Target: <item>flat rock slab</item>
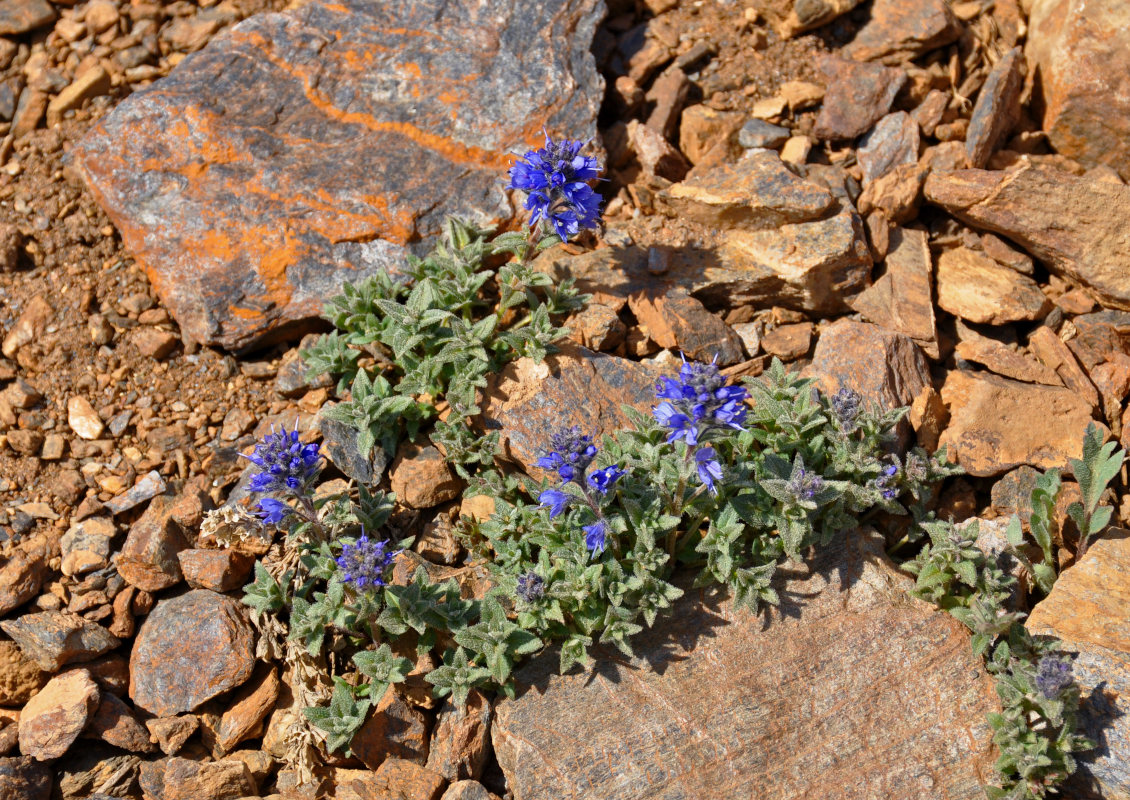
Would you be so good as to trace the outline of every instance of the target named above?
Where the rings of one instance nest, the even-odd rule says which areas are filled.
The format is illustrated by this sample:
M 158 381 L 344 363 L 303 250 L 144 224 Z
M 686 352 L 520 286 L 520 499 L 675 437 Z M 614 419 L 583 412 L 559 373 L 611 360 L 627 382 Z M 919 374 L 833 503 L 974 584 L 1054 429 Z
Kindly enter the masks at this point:
M 927 178 L 924 189 L 926 198 L 976 228 L 993 231 L 1010 238 L 1047 265 L 1056 274 L 1091 288 L 1104 306 L 1130 311 L 1130 278 L 1124 265 L 1130 262 L 1130 231 L 1123 222 L 1130 217 L 1130 187 L 1073 175 L 1051 167 L 1037 165 L 1025 160 L 1017 169 L 1006 171 L 962 170 L 946 173 L 933 173 Z
M 939 442 L 948 448 L 949 456 L 970 474 L 981 477 L 995 476 L 1024 464 L 1044 470 L 1051 468 L 1066 468 L 1068 459 L 1081 457 L 1083 435 L 1092 418 L 1092 406 L 1076 392 L 1066 388 L 1022 383 L 986 373 L 955 371 L 949 373 L 941 392 L 943 401 L 950 411 L 951 419 Z
M 1079 652 L 1074 664 L 1074 674 L 1083 691 L 1081 718 L 1085 734 L 1100 744 L 1096 750 L 1080 756 L 1080 772 L 1069 785 L 1071 796 L 1082 797 L 1100 796 L 1108 800 L 1127 800 L 1130 796 L 1130 532 L 1113 528 L 1101 539 L 1094 542 L 1080 561 L 1062 574 L 1048 597 L 1036 606 L 1026 624 L 1033 633 L 1052 634 L 1065 641 L 1065 650 Z
M 99 123 L 76 148 L 74 161 L 189 340 L 242 349 L 267 339 L 285 324 L 316 315 L 341 284 L 400 264 L 407 246 L 436 234 L 448 214 L 498 223 L 514 214 L 503 188 L 511 153 L 542 142 L 542 126 L 555 135 L 590 140 L 604 89 L 589 48 L 604 7 L 600 0 L 464 1 L 315 0 L 285 13 L 254 15 L 182 62 L 169 77 L 130 97 Z
M 852 58 L 863 61 L 878 61 L 894 65 L 911 60 L 932 50 L 950 43 L 959 38 L 963 28 L 943 0 L 876 0 L 872 6 L 869 20 L 861 28 L 845 50 Z
M 890 248 L 885 260 L 887 272 L 876 280 L 873 285 L 853 299 L 851 306 L 870 321 L 880 326 L 912 338 L 930 358 L 938 359 L 940 355 L 932 297 L 931 272 L 931 259 L 926 232 L 911 229 L 895 228 L 890 233 Z
M 492 733 L 495 752 L 516 800 L 552 797 L 571 800 L 661 800 L 749 798 L 847 800 L 958 800 L 984 797 L 980 786 L 992 776 L 993 754 L 985 714 L 996 706 L 992 682 L 970 650 L 969 637 L 957 621 L 905 596 L 908 582 L 882 555 L 882 538 L 851 535 L 825 550 L 812 564 L 790 566 L 778 575 L 785 606 L 762 617 L 735 608 L 719 597 L 691 590 L 656 627 L 632 640 L 638 658 L 628 662 L 617 656 L 600 660 L 591 672 L 556 673 L 557 653 L 545 653 L 518 672 L 518 698 L 499 702 Z

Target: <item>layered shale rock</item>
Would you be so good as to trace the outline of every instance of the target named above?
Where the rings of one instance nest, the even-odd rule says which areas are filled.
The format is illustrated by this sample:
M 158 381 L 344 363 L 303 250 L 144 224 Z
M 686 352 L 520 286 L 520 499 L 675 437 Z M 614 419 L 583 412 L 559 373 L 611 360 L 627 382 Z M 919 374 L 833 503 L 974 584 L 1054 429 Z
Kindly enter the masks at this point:
M 253 16 L 187 59 L 169 77 L 128 98 L 94 128 L 76 149 L 74 161 L 189 340 L 240 349 L 265 340 L 289 323 L 319 314 L 325 298 L 338 292 L 342 282 L 395 267 L 415 242 L 433 237 L 449 214 L 497 223 L 514 215 L 502 181 L 512 153 L 541 142 L 543 130 L 584 140 L 593 137 L 603 86 L 588 48 L 605 6 L 597 0 L 522 3 L 431 0 L 314 2 L 284 13 Z
M 764 617 L 733 608 L 729 601 L 690 590 L 660 627 L 633 638 L 636 660 L 607 653 L 591 671 L 557 675 L 557 652 L 544 653 L 518 672 L 518 698 L 499 702 L 492 733 L 495 752 L 516 800 L 550 797 L 572 800 L 772 797 L 781 800 L 818 797 L 828 800 L 963 800 L 983 797 L 981 786 L 992 774 L 993 753 L 985 714 L 996 706 L 992 682 L 970 650 L 968 635 L 956 620 L 906 596 L 907 580 L 884 559 L 881 536 L 852 535 L 819 555 L 811 564 L 786 567 L 778 584 L 785 604 Z

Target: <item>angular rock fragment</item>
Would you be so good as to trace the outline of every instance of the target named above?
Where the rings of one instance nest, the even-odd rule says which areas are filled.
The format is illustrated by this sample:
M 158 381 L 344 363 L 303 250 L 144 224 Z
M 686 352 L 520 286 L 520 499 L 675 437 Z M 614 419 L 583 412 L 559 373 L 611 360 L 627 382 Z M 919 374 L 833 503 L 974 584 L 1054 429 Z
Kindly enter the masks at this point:
M 900 165 L 917 164 L 920 140 L 918 126 L 907 112 L 900 111 L 883 117 L 860 142 L 857 157 L 863 172 L 863 181 L 865 185 L 885 175 Z
M 142 624 L 134 643 L 130 660 L 130 695 L 137 706 L 157 716 L 167 716 L 193 710 L 209 699 L 246 682 L 251 676 L 255 661 L 253 651 L 254 633 L 246 618 L 246 611 L 237 600 L 206 590 L 193 590 L 177 597 L 160 601 Z
M 52 774 L 48 767 L 29 757 L 18 757 L 16 758 L 0 758 L 0 797 L 10 797 L 22 800 L 50 800 L 52 785 Z
M 974 227 L 1005 235 L 1047 265 L 1053 273 L 1091 288 L 1105 306 L 1130 311 L 1130 285 L 1122 265 L 1130 262 L 1130 239 L 1125 234 L 1124 220 L 1130 217 L 1130 187 L 1073 176 L 1060 170 L 1025 161 L 1011 171 L 962 170 L 951 173 L 931 173 L 925 184 L 925 197 Z
M 968 633 L 950 617 L 905 597 L 907 579 L 883 558 L 881 537 L 851 535 L 818 553 L 814 562 L 780 572 L 781 596 L 790 598 L 783 613 L 771 612 L 769 622 L 718 597 L 688 591 L 660 626 L 634 637 L 635 660 L 604 655 L 592 671 L 557 675 L 557 653 L 546 653 L 519 670 L 517 698 L 498 702 L 492 735 L 496 755 L 515 797 L 568 797 L 574 800 L 761 797 L 838 800 L 972 800 L 983 796 L 981 786 L 995 759 L 985 714 L 996 706 L 991 680 L 969 648 Z M 883 730 L 882 736 L 860 736 L 867 730 Z M 814 752 L 836 755 L 813 760 Z M 921 693 L 925 681 L 933 691 Z
M 389 758 L 374 772 L 362 779 L 353 781 L 350 785 L 360 800 L 385 800 L 389 798 L 412 798 L 412 800 L 439 800 L 447 782 L 439 775 L 410 761 L 397 758 Z
M 45 547 L 21 547 L 14 550 L 7 562 L 0 570 L 0 615 L 5 615 L 32 599 L 38 593 L 49 573 Z
M 821 217 L 832 206 L 832 197 L 826 189 L 797 177 L 786 168 L 777 153 L 760 150 L 751 152 L 734 164 L 720 164 L 704 170 L 693 169 L 687 179 L 668 188 L 660 195 L 664 203 L 674 215 L 693 219 L 707 225 L 723 227 L 739 226 L 743 229 L 771 229 L 785 223 L 803 222 Z
M 1020 47 L 1014 47 L 995 66 L 982 87 L 972 114 L 966 139 L 966 147 L 970 166 L 979 169 L 984 167 L 993 153 L 1016 124 L 1020 111 L 1020 96 L 1023 85 L 1023 59 Z
M 24 654 L 15 642 L 4 640 L 0 642 L 0 707 L 21 706 L 34 696 L 50 677 Z
M 770 18 L 782 38 L 788 38 L 824 25 L 859 5 L 862 0 L 795 0 L 795 2 L 773 3 L 767 9 Z
M 627 132 L 629 143 L 646 175 L 655 176 L 670 181 L 682 181 L 691 167 L 683 156 L 661 133 L 650 126 L 631 119 L 628 125 Z
M 955 349 L 956 358 L 984 366 L 996 374 L 1028 383 L 1037 383 L 1049 386 L 1063 386 L 1064 384 L 1054 370 L 1025 354 L 1012 349 L 1000 342 L 987 336 L 983 336 L 963 325 L 958 325 L 959 340 Z
M 952 42 L 961 36 L 961 26 L 944 0 L 876 0 L 871 8 L 869 18 L 843 50 L 853 58 L 862 61 L 878 61 L 893 65 L 908 61 Z
M 177 584 L 183 577 L 178 557 L 179 553 L 188 548 L 189 544 L 180 526 L 158 506 L 151 506 L 141 518 L 133 524 L 118 557 L 118 571 L 126 581 L 144 591 L 157 592 Z
M 938 257 L 936 268 L 937 304 L 946 311 L 971 322 L 998 325 L 1018 321 L 1030 321 L 1042 318 L 1051 310 L 1052 304 L 1033 280 L 999 264 L 978 252 L 964 247 L 944 250 Z
M 83 733 L 87 737 L 101 740 L 116 747 L 130 752 L 141 753 L 151 752 L 156 749 L 150 739 L 150 733 L 127 704 L 113 694 L 103 693 L 97 711 L 91 718 Z
M 1034 633 L 1054 635 L 1064 641 L 1064 650 L 1078 652 L 1078 657 L 1073 660 L 1073 673 L 1083 692 L 1081 711 L 1082 732 L 1100 744 L 1096 750 L 1079 755 L 1080 770 L 1065 787 L 1075 797 L 1130 798 L 1130 709 L 1127 704 L 1130 693 L 1130 633 L 1125 622 L 1130 618 L 1130 594 L 1126 590 L 1126 576 L 1130 569 L 1130 535 L 1123 529 L 1111 529 L 1102 538 L 1094 540 L 1079 562 L 1062 573 L 1049 595 L 1034 608 L 1025 626 Z
M 491 721 L 493 714 L 491 702 L 480 692 L 473 689 L 464 708 L 457 707 L 448 700 L 441 709 L 433 732 L 426 767 L 450 781 L 480 778 L 489 753 Z
M 429 745 L 428 730 L 428 718 L 423 712 L 407 703 L 396 690 L 389 689 L 378 701 L 364 724 L 355 735 L 350 745 L 351 751 L 369 769 L 377 769 L 388 759 L 402 760 L 422 766 L 427 762 Z
M 868 320 L 880 326 L 907 336 L 914 340 L 931 359 L 940 357 L 932 298 L 931 261 L 927 233 L 918 230 L 895 228 L 890 232 L 890 243 L 885 262 L 887 270 L 873 285 L 852 299 L 851 306 Z
M 65 664 L 88 662 L 116 647 L 120 644 L 119 640 L 99 625 L 69 612 L 50 611 L 23 615 L 15 619 L 0 622 L 0 628 L 18 644 L 25 655 L 33 660 L 45 671 L 56 672 Z
M 409 247 L 438 233 L 447 214 L 500 222 L 515 214 L 502 187 L 512 153 L 542 142 L 542 130 L 583 140 L 592 139 L 603 87 L 589 48 L 605 6 L 595 0 L 514 4 L 497 0 L 471 8 L 436 0 L 405 3 L 314 0 L 280 14 L 258 14 L 233 27 L 152 86 L 129 97 L 95 126 L 75 150 L 74 161 L 189 340 L 239 349 L 285 332 L 284 326 L 319 314 L 324 300 L 346 281 L 398 266 Z
M 71 747 L 99 707 L 100 690 L 88 671 L 79 669 L 65 673 L 52 679 L 22 709 L 19 724 L 20 752 L 42 761 L 59 758 Z
M 250 554 L 231 549 L 214 550 L 206 549 L 185 549 L 176 554 L 180 567 L 187 583 L 194 588 L 208 589 L 220 593 L 231 592 L 241 587 L 246 583 L 254 564 L 254 557 Z
M 462 489 L 463 482 L 452 473 L 440 451 L 433 445 L 425 446 L 413 443 L 404 443 L 400 448 L 390 470 L 390 488 L 400 501 L 412 508 L 431 508 L 458 497 Z
M 709 310 L 697 299 L 680 290 L 674 289 L 661 293 L 653 291 L 637 293 L 630 296 L 629 305 L 640 324 L 646 326 L 649 337 L 662 348 L 678 348 L 689 358 L 700 361 L 716 360 L 721 365 L 726 366 L 737 363 L 743 357 L 740 339 L 729 326 Z
M 0 0 L 0 36 L 20 34 L 35 30 L 47 25 L 56 19 L 56 15 L 50 3 L 45 0 Z
M 815 123 L 814 134 L 818 139 L 835 141 L 853 139 L 863 134 L 889 111 L 896 96 L 906 81 L 906 75 L 902 70 L 869 63 L 860 63 L 830 58 L 824 63 L 824 71 L 830 77 L 822 108 Z
M 273 709 L 278 698 L 281 686 L 277 671 L 271 666 L 264 665 L 259 668 L 257 675 L 240 690 L 222 716 L 216 738 L 216 743 L 221 752 L 229 752 L 239 743 L 254 736 L 261 730 L 264 719 Z
M 162 800 L 238 800 L 257 794 L 257 788 L 246 764 L 234 759 L 209 762 L 203 762 L 176 757 L 168 759 L 163 772 L 163 787 Z
M 1043 120 L 1042 127 L 1056 151 L 1075 159 L 1087 167 L 1104 164 L 1114 167 L 1124 179 L 1130 179 L 1130 54 L 1126 46 L 1125 32 L 1130 24 L 1130 7 L 1122 0 L 1035 0 L 1029 4 L 1028 36 L 1024 51 L 1030 69 L 1037 77 L 1033 104 Z
M 998 475 L 1023 464 L 1043 469 L 1066 467 L 1068 458 L 1080 458 L 1083 435 L 1092 418 L 1091 406 L 1070 389 L 1021 383 L 985 373 L 959 371 L 950 372 L 942 389 L 942 396 L 951 413 L 951 421 L 939 440 L 954 460 L 970 474 L 983 477 Z

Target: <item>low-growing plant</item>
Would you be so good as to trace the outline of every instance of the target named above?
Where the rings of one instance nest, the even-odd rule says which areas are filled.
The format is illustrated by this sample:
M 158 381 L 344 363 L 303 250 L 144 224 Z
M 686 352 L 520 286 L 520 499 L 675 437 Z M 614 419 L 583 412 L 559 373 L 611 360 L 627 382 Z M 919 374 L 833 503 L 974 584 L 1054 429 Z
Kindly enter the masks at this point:
M 1054 645 L 1026 636 L 1018 614 L 1005 608 L 1014 581 L 986 558 L 969 534 L 932 519 L 933 491 L 956 467 L 917 448 L 900 455 L 895 431 L 906 409 L 864 408 L 860 396 L 846 387 L 829 396 L 774 361 L 764 376 L 730 384 L 714 363 L 682 362 L 677 375 L 660 378 L 651 414 L 624 407 L 630 427 L 600 437 L 574 426 L 555 431 L 529 475 L 499 466 L 497 433 L 481 434 L 471 423 L 488 376 L 516 357 L 543 358 L 564 332 L 560 321 L 585 301 L 568 283 L 558 287 L 530 265 L 536 251 L 596 224 L 600 201 L 586 183 L 598 174 L 595 161 L 580 154 L 580 142 L 548 140 L 511 169 L 511 188 L 526 190 L 531 230 L 497 235 L 453 220 L 433 253 L 396 276 L 378 276 L 346 289 L 330 303 L 327 317 L 338 329 L 305 354 L 311 374 L 332 373 L 340 402 L 322 413 L 357 430 L 360 449 L 394 453 L 402 440 L 429 435 L 467 485 L 466 495 L 488 495 L 496 510 L 487 520 L 462 520 L 460 534 L 470 552 L 469 564 L 436 581 L 427 567 L 401 553 L 414 539 L 393 540 L 394 496 L 374 486 L 330 493 L 316 491 L 323 465 L 316 446 L 301 443 L 297 431 L 271 433 L 249 457 L 256 469 L 250 484 L 262 522 L 285 530 L 285 540 L 255 567 L 255 580 L 244 589 L 269 646 L 301 673 L 295 694 L 328 751 L 344 750 L 387 690 L 415 674 L 431 684 L 435 695 L 463 705 L 473 690 L 513 692 L 513 672 L 523 659 L 556 644 L 562 672 L 591 660 L 594 646 L 608 644 L 631 656 L 633 635 L 659 621 L 682 593 L 675 569 L 692 571 L 695 585 L 723 585 L 752 613 L 779 600 L 771 582 L 777 566 L 866 523 L 913 541 L 930 538 L 914 562 L 918 593 L 963 620 L 997 678 L 1004 711 L 991 720 L 1001 752 L 1002 791 L 1006 797 L 1044 797 L 1031 786 L 1058 781 L 1073 769 L 1072 754 L 1088 744 L 1073 732 L 1078 695 L 1053 657 Z M 1030 567 L 1040 588 L 1050 588 L 1051 524 L 1058 475 L 1043 478 L 1031 529 L 1046 561 Z M 474 568 L 487 572 L 489 591 L 468 597 L 457 577 Z M 295 734 L 292 760 L 309 760 L 309 736 Z M 1085 501 L 1080 510 L 1089 527 L 1106 518 Z M 1100 478 L 1111 470 L 1084 458 Z M 423 675 L 417 664 L 437 664 Z

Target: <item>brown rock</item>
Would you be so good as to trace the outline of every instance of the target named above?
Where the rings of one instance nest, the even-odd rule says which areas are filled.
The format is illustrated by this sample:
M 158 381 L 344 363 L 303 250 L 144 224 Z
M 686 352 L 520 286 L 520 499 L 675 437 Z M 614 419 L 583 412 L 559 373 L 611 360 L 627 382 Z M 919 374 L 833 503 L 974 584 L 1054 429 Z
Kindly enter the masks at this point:
M 113 498 L 105 504 L 105 508 L 114 516 L 134 508 L 150 500 L 166 490 L 166 482 L 155 469 L 137 480 L 135 484 L 123 493 Z
M 860 63 L 830 58 L 822 64 L 829 81 L 823 104 L 813 132 L 817 138 L 825 140 L 843 140 L 854 139 L 867 131 L 889 111 L 896 96 L 906 81 L 906 75 L 902 70 L 869 63 Z
M 1102 538 L 1094 540 L 1084 556 L 1075 565 L 1063 572 L 1048 596 L 1034 608 L 1026 624 L 1032 633 L 1053 635 L 1064 641 L 1064 650 L 1079 652 L 1073 663 L 1074 677 L 1084 692 L 1080 717 L 1083 734 L 1105 744 L 1096 750 L 1080 754 L 1080 773 L 1065 787 L 1076 796 L 1124 797 L 1130 784 L 1130 718 L 1121 710 L 1130 691 L 1130 637 L 1125 622 L 1130 618 L 1130 597 L 1125 590 L 1125 577 L 1130 568 L 1130 539 L 1126 530 L 1112 529 Z
M 971 322 L 998 325 L 1016 321 L 1029 321 L 1043 318 L 1053 306 L 1033 280 L 999 264 L 976 251 L 963 247 L 958 247 L 940 252 L 936 266 L 937 302 L 942 309 Z
M 896 65 L 910 60 L 955 41 L 961 35 L 961 25 L 943 0 L 876 0 L 871 9 L 869 18 L 844 51 L 853 58 L 862 61 L 881 61 L 887 64 Z
M 177 552 L 176 556 L 185 579 L 192 588 L 207 589 L 221 593 L 230 592 L 241 587 L 246 583 L 255 560 L 252 555 L 231 549 L 216 550 L 200 549 L 188 549 Z
M 459 497 L 463 483 L 451 472 L 443 456 L 434 445 L 423 446 L 412 443 L 404 443 L 400 448 L 390 470 L 390 486 L 399 501 L 413 508 L 430 508 Z
M 48 323 L 54 315 L 54 308 L 40 295 L 36 295 L 28 302 L 12 327 L 3 340 L 0 350 L 5 357 L 11 359 L 15 357 L 20 348 L 42 336 Z
M 440 800 L 499 800 L 496 795 L 490 792 L 481 784 L 473 780 L 461 780 L 449 785 Z
M 940 357 L 932 298 L 931 261 L 927 234 L 922 231 L 895 227 L 890 233 L 890 245 L 885 261 L 887 271 L 867 289 L 852 299 L 851 306 L 869 321 L 913 339 L 932 360 Z
M 82 73 L 49 102 L 47 109 L 47 126 L 53 127 L 62 121 L 66 112 L 80 107 L 92 98 L 108 94 L 113 86 L 110 74 L 99 64 Z
M 351 751 L 367 768 L 375 770 L 387 760 L 402 760 L 423 766 L 428 760 L 429 740 L 428 736 L 429 720 L 425 714 L 406 702 L 395 689 L 389 689 L 379 700 L 364 724 L 354 736 L 350 744 Z
M 682 181 L 691 167 L 684 158 L 658 130 L 632 119 L 627 126 L 628 141 L 640 164 L 646 174 L 670 181 Z
M 90 673 L 103 691 L 122 698 L 127 692 L 129 681 L 129 669 L 127 660 L 122 656 L 116 653 L 110 653 L 99 658 L 77 665 L 64 666 L 63 672 L 74 669 L 84 669 Z
M 629 306 L 642 326 L 646 326 L 649 337 L 662 348 L 678 348 L 690 358 L 701 361 L 717 360 L 720 365 L 727 366 L 742 360 L 741 342 L 733 330 L 699 301 L 682 290 L 672 289 L 664 292 L 652 291 L 640 292 L 629 296 Z
M 916 434 L 919 445 L 931 453 L 937 450 L 941 433 L 945 428 L 949 420 L 949 413 L 945 406 L 939 393 L 931 385 L 922 389 L 914 399 L 908 412 L 907 419 Z
M 90 517 L 71 526 L 59 541 L 63 558 L 61 568 L 64 575 L 73 576 L 103 568 L 109 564 L 112 540 L 117 532 L 116 527 L 111 519 L 104 517 Z
M 99 625 L 67 612 L 49 611 L 40 613 L 26 614 L 13 620 L 0 621 L 0 628 L 19 645 L 23 654 L 35 662 L 45 671 L 56 672 L 65 664 L 90 661 L 118 646 L 120 641 Z
M 0 615 L 6 615 L 30 600 L 38 593 L 49 573 L 46 555 L 42 550 L 33 547 L 15 549 L 6 564 L 0 570 Z
M 617 357 L 594 353 L 566 343 L 559 353 L 549 356 L 540 365 L 525 357 L 508 365 L 489 384 L 483 402 L 483 425 L 500 432 L 501 451 L 530 469 L 548 445 L 549 433 L 576 425 L 595 438 L 630 425 L 620 406 L 626 404 L 646 413 L 654 403 L 654 386 L 659 374 L 642 364 Z
M 702 104 L 695 104 L 683 110 L 679 127 L 679 149 L 691 164 L 698 164 L 704 160 L 710 151 L 721 144 L 725 145 L 731 142 L 743 124 L 741 115 L 733 112 L 718 111 Z
M 1042 126 L 1056 152 L 1072 157 L 1087 166 L 1106 164 L 1115 168 L 1125 179 L 1130 177 L 1130 61 L 1122 33 L 1130 22 L 1130 9 L 1120 0 L 1035 0 L 1027 5 L 1030 10 L 1027 42 L 1025 52 L 1030 71 L 1035 73 L 1037 80 L 1033 104 L 1043 120 Z
M 34 696 L 50 677 L 31 660 L 25 656 L 15 642 L 5 640 L 0 642 L 0 706 L 21 706 Z
M 26 33 L 48 25 L 56 19 L 54 8 L 45 0 L 0 0 L 0 36 Z
M 982 87 L 972 114 L 966 140 L 966 146 L 970 166 L 980 169 L 986 165 L 990 157 L 1015 126 L 1020 113 L 1020 95 L 1023 88 L 1023 59 L 1020 47 L 1013 47 L 995 66 Z
M 148 327 L 137 328 L 131 333 L 130 340 L 143 357 L 161 360 L 171 354 L 179 341 L 179 337 L 170 332 Z
M 1041 326 L 1032 332 L 1029 337 L 1029 347 L 1037 358 L 1046 366 L 1054 371 L 1066 387 L 1074 392 L 1080 399 L 1089 404 L 1092 409 L 1100 409 L 1100 398 L 1097 391 L 1069 348 L 1049 329 L 1049 328 Z
M 441 709 L 433 732 L 426 767 L 449 781 L 480 778 L 489 753 L 489 737 L 493 712 L 491 702 L 481 693 L 473 689 L 464 708 L 459 708 L 447 700 Z
M 1031 257 L 1014 248 L 1006 242 L 993 234 L 987 233 L 980 237 L 983 252 L 987 255 L 1003 265 L 1011 268 L 1022 274 L 1030 276 L 1034 274 L 1034 264 Z
M 722 243 L 709 264 L 701 267 L 701 277 L 694 276 L 694 294 L 708 304 L 732 306 L 745 305 L 776 305 L 823 314 L 846 311 L 848 300 L 866 286 L 873 265 L 862 220 L 855 211 L 845 210 L 827 219 L 804 223 L 782 225 L 775 230 L 750 231 L 741 228 L 724 232 Z
M 156 749 L 150 739 L 150 734 L 146 727 L 141 723 L 128 705 L 113 694 L 103 692 L 100 704 L 97 711 L 90 720 L 83 733 L 85 737 L 99 739 L 118 748 L 135 753 L 148 753 Z
M 14 451 L 22 455 L 31 456 L 38 455 L 46 437 L 40 430 L 22 430 L 18 429 L 7 432 L 8 443 Z
M 240 689 L 230 706 L 223 712 L 217 737 L 217 744 L 223 752 L 229 752 L 239 743 L 261 732 L 264 719 L 272 711 L 279 696 L 280 682 L 275 668 L 268 665 L 261 665 L 257 672 L 257 676 Z
M 823 329 L 816 347 L 809 370 L 823 392 L 833 394 L 844 386 L 861 394 L 865 404 L 875 403 L 885 410 L 910 405 L 923 389 L 931 385 L 928 365 L 925 358 L 909 337 L 873 325 L 844 318 Z
M 141 518 L 133 524 L 118 557 L 117 565 L 119 573 L 126 581 L 140 589 L 151 592 L 157 592 L 175 585 L 181 581 L 183 577 L 178 556 L 181 551 L 188 548 L 189 544 L 180 526 L 157 506 L 151 506 Z
M 52 785 L 52 774 L 48 768 L 29 756 L 20 758 L 0 758 L 0 797 L 22 800 L 50 800 Z
M 994 510 L 1004 518 L 1014 514 L 1018 515 L 1024 525 L 1028 525 L 1032 512 L 1031 494 L 1042 472 L 1025 465 L 1010 471 L 994 482 L 991 491 L 991 503 Z
M 413 546 L 413 550 L 435 564 L 453 565 L 457 563 L 464 552 L 462 544 L 456 534 L 454 520 L 458 512 L 453 505 L 450 511 L 441 511 L 432 521 L 425 523 Z
M 708 225 L 722 227 L 740 227 L 744 230 L 776 228 L 782 224 L 818 219 L 832 204 L 832 196 L 825 188 L 797 177 L 786 168 L 777 154 L 770 151 L 752 151 L 735 164 L 720 164 L 703 170 L 693 169 L 686 179 L 661 192 L 661 199 L 670 212 L 679 217 L 686 217 Z
M 1063 383 L 1055 371 L 1027 355 L 1010 348 L 996 340 L 979 334 L 963 325 L 958 325 L 959 340 L 954 353 L 960 359 L 982 365 L 997 374 L 1025 382 L 1054 386 L 1063 386 Z
M 681 113 L 691 86 L 685 72 L 678 65 L 671 65 L 658 76 L 644 97 L 651 104 L 652 110 L 646 121 L 646 126 L 658 132 L 668 141 L 675 139 Z
M 897 167 L 905 165 L 917 165 L 919 156 L 918 151 L 920 142 L 918 126 L 907 112 L 899 111 L 882 118 L 862 139 L 857 154 L 858 161 L 863 173 L 863 181 L 866 185 L 887 174 Z
M 351 785 L 360 800 L 439 800 L 447 782 L 441 776 L 415 763 L 397 758 L 386 759 L 371 777 L 363 780 L 355 780 Z
M 137 706 L 157 716 L 168 716 L 195 709 L 208 700 L 230 689 L 240 686 L 250 678 L 255 663 L 253 652 L 254 635 L 244 609 L 237 600 L 205 590 L 192 590 L 183 595 L 158 602 L 139 630 L 130 659 L 130 695 Z
M 812 323 L 804 322 L 779 326 L 765 333 L 761 339 L 761 347 L 770 355 L 779 358 L 783 361 L 791 361 L 806 355 L 812 347 L 813 327 Z
M 401 264 L 407 243 L 437 234 L 449 213 L 501 221 L 514 215 L 500 181 L 515 151 L 542 143 L 541 128 L 584 140 L 592 139 L 603 86 L 588 48 L 605 6 L 593 0 L 531 5 L 518 15 L 499 0 L 467 17 L 443 1 L 335 4 L 317 0 L 276 15 L 251 16 L 146 90 L 134 93 L 95 126 L 74 151 L 74 161 L 189 340 L 241 349 L 269 337 L 280 325 L 319 315 L 325 298 L 342 284 Z M 188 31 L 203 15 L 179 18 L 162 33 L 174 48 L 190 49 L 216 30 Z M 473 121 L 468 115 L 503 106 L 509 111 Z M 329 169 L 330 162 L 351 164 L 350 170 Z M 523 41 L 516 50 L 497 43 Z
M 782 38 L 789 38 L 799 33 L 818 28 L 852 9 L 859 4 L 860 0 L 800 0 L 799 2 L 782 4 L 770 4 L 766 10 L 775 27 Z
M 925 189 L 926 198 L 973 226 L 1004 234 L 1045 263 L 1053 273 L 1090 287 L 1104 304 L 1111 308 L 1130 309 L 1130 283 L 1120 265 L 1130 261 L 1130 240 L 1125 239 L 1119 220 L 1130 216 L 1130 187 L 1072 176 L 1060 170 L 1022 162 L 1016 169 L 1005 172 L 965 170 L 947 174 L 933 173 L 927 178 Z
M 565 785 L 571 798 L 632 800 L 665 796 L 724 798 L 745 797 L 912 800 L 979 798 L 995 757 L 985 714 L 996 706 L 992 682 L 968 647 L 969 635 L 953 618 L 906 598 L 907 579 L 884 558 L 881 536 L 849 536 L 817 554 L 815 562 L 779 573 L 783 597 L 798 598 L 766 621 L 719 598 L 704 605 L 697 591 L 683 596 L 663 626 L 632 639 L 639 660 L 602 659 L 594 671 L 557 675 L 557 653 L 546 653 L 518 671 L 518 698 L 499 700 L 492 732 L 495 752 L 514 797 L 556 797 Z M 796 685 L 782 676 L 803 676 L 805 703 L 796 702 Z M 838 757 L 813 764 L 813 748 Z M 861 740 L 859 731 L 883 729 L 883 737 Z M 926 695 L 916 691 L 925 681 L 936 690 Z M 672 735 L 670 731 L 694 731 L 693 735 Z
M 75 670 L 51 679 L 22 709 L 19 724 L 19 741 L 21 753 L 43 761 L 61 757 L 73 744 L 99 707 L 100 690 L 88 671 Z
M 240 800 L 257 794 L 257 788 L 246 764 L 236 759 L 208 762 L 194 761 L 178 757 L 171 757 L 165 766 L 163 778 L 164 790 L 161 800 Z
M 579 313 L 570 318 L 569 323 L 573 338 L 583 346 L 594 351 L 614 350 L 624 339 L 627 330 L 616 311 L 610 306 L 598 303 L 590 303 Z
M 922 197 L 922 191 L 927 171 L 918 165 L 903 164 L 896 167 L 886 174 L 869 183 L 859 197 L 858 202 L 860 212 L 868 215 L 877 210 L 892 222 L 899 224 L 907 223 L 917 216 Z
M 151 741 L 157 743 L 163 753 L 167 755 L 175 755 L 198 728 L 199 720 L 195 715 L 187 714 L 181 716 L 156 718 L 147 720 L 145 724 L 151 735 Z
M 1063 388 L 1024 384 L 984 373 L 953 371 L 948 374 L 941 396 L 951 412 L 951 420 L 940 441 L 955 460 L 970 474 L 983 477 L 998 475 L 1024 463 L 1042 469 L 1066 467 L 1068 458 L 1080 458 L 1084 431 L 1092 419 L 1090 406 L 1073 391 Z

